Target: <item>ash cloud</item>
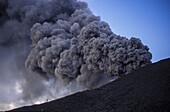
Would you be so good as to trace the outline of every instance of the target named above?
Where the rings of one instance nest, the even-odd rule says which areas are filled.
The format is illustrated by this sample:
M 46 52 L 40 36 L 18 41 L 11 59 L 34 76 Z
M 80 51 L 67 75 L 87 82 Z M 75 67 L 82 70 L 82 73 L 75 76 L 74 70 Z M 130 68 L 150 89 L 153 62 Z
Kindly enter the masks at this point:
M 152 56 L 147 46 L 143 44 L 139 38 L 132 37 L 131 39 L 114 34 L 107 23 L 101 20 L 99 16 L 95 16 L 88 7 L 87 3 L 75 0 L 0 0 L 0 59 L 2 63 L 0 71 L 1 79 L 4 79 L 8 82 L 9 79 L 13 81 L 4 85 L 14 85 L 17 83 L 20 87 L 20 92 L 13 96 L 15 100 L 8 100 L 4 105 L 11 103 L 15 103 L 20 98 L 20 103 L 16 105 L 22 105 L 26 102 L 35 103 L 35 101 L 40 100 L 43 96 L 43 99 L 56 98 L 85 89 L 92 89 L 101 86 L 113 78 L 125 75 L 140 67 L 150 64 Z M 1 86 L 0 91 L 4 91 L 3 90 Z M 4 103 L 0 102 L 0 106 Z M 11 78 L 4 78 L 8 76 Z

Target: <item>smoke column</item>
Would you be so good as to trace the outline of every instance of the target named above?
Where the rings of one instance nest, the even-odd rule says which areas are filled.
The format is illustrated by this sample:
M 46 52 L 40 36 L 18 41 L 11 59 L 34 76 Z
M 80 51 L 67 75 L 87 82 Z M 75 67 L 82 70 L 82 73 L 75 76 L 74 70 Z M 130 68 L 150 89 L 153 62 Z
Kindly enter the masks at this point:
M 22 105 L 35 103 L 39 101 L 48 99 L 52 100 L 52 99 L 68 95 L 77 91 L 99 87 L 112 79 L 116 77 L 125 75 L 139 68 L 151 63 L 152 56 L 147 46 L 142 44 L 140 39 L 133 37 L 130 39 L 114 34 L 107 23 L 101 20 L 99 16 L 95 16 L 88 7 L 87 3 L 75 0 L 0 0 L 0 62 L 1 60 L 0 69 L 0 91 L 3 94 L 11 95 L 11 98 L 6 98 L 4 99 L 0 97 L 0 107 L 2 110 L 11 108 Z

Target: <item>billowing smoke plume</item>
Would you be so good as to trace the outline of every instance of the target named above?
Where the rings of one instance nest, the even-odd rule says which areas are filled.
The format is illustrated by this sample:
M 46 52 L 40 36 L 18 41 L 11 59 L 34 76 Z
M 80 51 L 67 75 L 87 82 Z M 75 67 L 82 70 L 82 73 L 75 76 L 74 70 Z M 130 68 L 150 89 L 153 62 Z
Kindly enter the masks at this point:
M 107 23 L 101 20 L 100 17 L 94 15 L 90 10 L 85 2 L 74 0 L 0 0 L 0 53 L 1 59 L 5 63 L 6 67 L 13 66 L 16 73 L 11 74 L 11 77 L 18 77 L 21 87 L 19 88 L 22 90 L 21 95 L 22 100 L 24 100 L 38 97 L 43 95 L 43 91 L 47 91 L 47 82 L 53 80 L 50 86 L 57 86 L 60 92 L 60 84 L 62 81 L 65 85 L 62 90 L 67 88 L 67 85 L 71 85 L 71 89 L 75 89 L 75 86 L 82 86 L 89 89 L 101 86 L 107 80 L 114 76 L 120 76 L 125 75 L 138 68 L 149 64 L 152 57 L 148 47 L 142 44 L 141 40 L 133 37 L 130 39 L 114 34 Z M 0 69 L 0 74 L 2 71 L 2 77 L 8 75 L 5 71 Z M 14 62 L 5 61 L 10 59 Z
M 98 81 L 102 80 L 99 74 L 111 76 L 116 75 L 121 75 L 129 73 L 133 70 L 143 66 L 150 63 L 151 55 L 148 51 L 148 47 L 143 45 L 140 40 L 136 38 L 131 38 L 129 41 L 127 38 L 119 36 L 113 34 L 107 23 L 100 20 L 100 18 L 92 14 L 92 12 L 88 9 L 84 3 L 79 2 L 69 1 L 68 4 L 60 5 L 62 8 L 55 9 L 56 12 L 60 12 L 54 16 L 55 20 L 54 20 L 52 15 L 50 15 L 51 21 L 42 23 L 35 23 L 31 29 L 31 38 L 33 47 L 26 61 L 26 65 L 30 70 L 41 72 L 45 74 L 50 74 L 54 75 L 59 79 L 61 79 L 67 83 L 72 80 L 76 79 L 80 83 L 87 87 L 93 88 L 92 87 L 98 84 Z M 62 4 L 63 0 L 62 2 L 57 4 Z

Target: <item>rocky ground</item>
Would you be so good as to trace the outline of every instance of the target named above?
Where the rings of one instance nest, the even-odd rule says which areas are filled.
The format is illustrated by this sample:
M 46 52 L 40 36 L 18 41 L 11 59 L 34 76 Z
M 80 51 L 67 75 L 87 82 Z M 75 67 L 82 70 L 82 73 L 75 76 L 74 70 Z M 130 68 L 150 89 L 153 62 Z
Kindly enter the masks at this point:
M 170 59 L 166 59 L 161 61 L 147 66 L 139 69 L 121 78 L 120 78 L 113 82 L 107 84 L 97 89 L 80 92 L 66 97 L 53 101 L 38 105 L 24 107 L 12 110 L 13 111 L 45 111 L 72 112 L 170 112 Z

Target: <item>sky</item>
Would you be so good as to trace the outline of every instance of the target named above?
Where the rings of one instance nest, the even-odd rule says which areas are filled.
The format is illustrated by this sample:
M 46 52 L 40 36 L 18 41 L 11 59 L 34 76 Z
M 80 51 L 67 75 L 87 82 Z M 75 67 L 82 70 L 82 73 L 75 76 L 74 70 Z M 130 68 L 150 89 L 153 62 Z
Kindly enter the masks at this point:
M 114 33 L 128 38 L 135 37 L 140 38 L 143 43 L 149 47 L 153 57 L 151 62 L 156 62 L 162 59 L 169 58 L 170 58 L 170 0 L 83 0 L 89 3 L 88 4 L 90 8 L 93 12 L 96 15 L 100 16 L 102 20 L 108 22 L 111 28 Z

